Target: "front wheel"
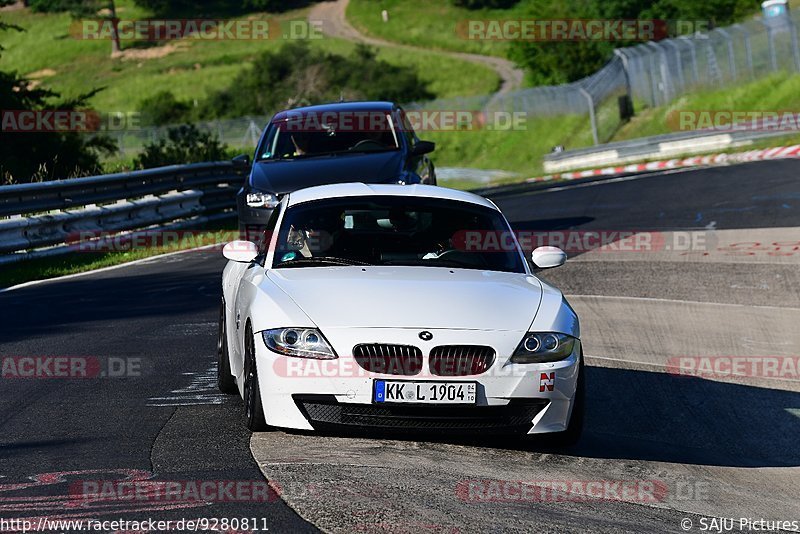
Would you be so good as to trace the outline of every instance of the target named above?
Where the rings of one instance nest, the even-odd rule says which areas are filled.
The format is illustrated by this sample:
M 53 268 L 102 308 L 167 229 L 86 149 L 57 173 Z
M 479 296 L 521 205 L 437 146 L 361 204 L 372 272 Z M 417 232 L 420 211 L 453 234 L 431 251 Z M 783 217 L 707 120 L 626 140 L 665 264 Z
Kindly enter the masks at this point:
M 222 393 L 229 394 L 234 394 L 238 393 L 238 389 L 235 380 L 232 375 L 230 365 L 230 361 L 227 340 L 225 306 L 224 298 L 221 302 L 220 311 L 218 332 L 217 355 L 217 380 L 218 388 Z
M 245 337 L 244 388 L 244 398 L 246 421 L 247 428 L 254 432 L 259 431 L 263 431 L 267 429 L 260 392 L 255 355 L 255 347 L 254 338 L 249 323 L 245 331 Z

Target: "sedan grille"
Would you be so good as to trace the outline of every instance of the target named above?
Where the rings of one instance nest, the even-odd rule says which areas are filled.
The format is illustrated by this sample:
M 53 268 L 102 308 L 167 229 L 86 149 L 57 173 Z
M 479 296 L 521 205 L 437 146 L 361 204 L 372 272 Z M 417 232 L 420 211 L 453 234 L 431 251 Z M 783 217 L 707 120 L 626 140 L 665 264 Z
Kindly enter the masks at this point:
M 436 346 L 430 353 L 429 364 L 430 371 L 433 375 L 444 376 L 464 376 L 481 374 L 487 371 L 495 361 L 495 352 L 493 348 L 487 346 L 465 345 Z
M 421 350 L 414 346 L 386 344 L 376 344 L 361 344 L 354 347 L 353 354 L 358 364 L 364 369 L 373 373 L 410 376 L 418 374 L 422 370 L 423 360 Z

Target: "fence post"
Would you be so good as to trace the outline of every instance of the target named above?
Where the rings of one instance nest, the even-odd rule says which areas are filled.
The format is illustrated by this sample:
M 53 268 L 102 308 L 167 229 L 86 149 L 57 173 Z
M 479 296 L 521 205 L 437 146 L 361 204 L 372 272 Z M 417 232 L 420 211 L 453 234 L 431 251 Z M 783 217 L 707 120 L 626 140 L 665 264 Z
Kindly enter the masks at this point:
M 659 67 L 661 78 L 663 101 L 664 105 L 670 101 L 670 97 L 668 64 L 668 60 L 665 49 L 660 47 L 656 42 L 648 42 L 644 45 L 650 45 L 656 52 L 660 56 L 659 61 Z M 653 54 L 654 57 L 657 54 Z
M 689 46 L 691 59 L 692 63 L 692 68 L 693 82 L 698 85 L 699 81 L 699 72 L 697 60 L 696 46 L 694 40 L 686 36 L 682 36 L 679 38 L 685 41 Z
M 661 42 L 666 48 L 667 45 L 675 51 L 675 58 L 677 73 L 677 77 L 681 88 L 681 92 L 685 91 L 685 83 L 682 65 L 680 49 L 676 43 L 671 39 L 667 39 Z M 678 92 L 676 89 L 675 96 L 677 96 Z
M 656 76 L 655 71 L 654 58 L 655 54 L 650 51 L 646 54 L 649 60 L 649 71 L 651 85 L 651 89 L 652 103 L 653 107 L 658 107 L 658 96 Z
M 716 31 L 726 39 L 727 45 L 729 64 L 729 68 L 731 80 L 736 80 L 737 78 L 733 44 L 732 40 L 728 32 L 721 28 L 717 28 Z
M 797 29 L 794 21 L 791 16 L 787 15 L 787 19 L 789 27 L 790 32 L 792 49 L 795 66 L 796 70 L 800 71 L 800 50 L 798 47 L 798 38 Z
M 599 145 L 599 141 L 597 127 L 594 105 L 593 100 L 591 94 L 582 87 L 578 87 L 578 89 L 581 93 L 587 100 L 589 109 L 590 121 L 592 132 L 594 144 L 595 146 Z
M 711 34 L 709 34 L 709 38 L 705 40 L 707 65 L 710 83 L 722 83 L 722 74 L 718 63 L 716 54 L 714 50 L 714 44 L 712 43 Z
M 778 70 L 776 53 L 774 40 L 773 37 L 773 33 L 769 25 L 766 21 L 762 20 L 767 33 L 768 42 L 769 46 L 769 51 L 772 69 L 773 72 Z
M 623 49 L 614 49 L 614 54 L 620 58 L 622 63 L 626 89 L 626 93 L 632 105 L 633 99 L 631 83 L 630 79 L 629 62 L 627 55 L 623 51 Z
M 754 76 L 754 71 L 750 33 L 747 28 L 740 24 L 736 24 L 732 27 L 739 30 L 744 36 L 744 42 L 746 57 L 747 64 L 749 73 L 751 78 L 755 77 Z

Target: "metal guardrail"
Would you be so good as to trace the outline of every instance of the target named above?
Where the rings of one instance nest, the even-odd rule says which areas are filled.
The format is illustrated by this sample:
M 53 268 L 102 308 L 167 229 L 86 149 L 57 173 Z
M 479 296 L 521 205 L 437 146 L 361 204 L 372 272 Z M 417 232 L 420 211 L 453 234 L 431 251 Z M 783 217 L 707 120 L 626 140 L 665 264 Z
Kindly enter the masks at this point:
M 76 250 L 70 244 L 82 236 L 105 236 L 168 224 L 173 228 L 195 224 L 211 219 L 233 216 L 235 208 L 235 196 L 248 169 L 228 161 L 170 166 L 133 172 L 45 182 L 0 186 L 0 264 Z
M 712 150 L 723 150 L 749 144 L 754 140 L 787 135 L 786 131 L 769 131 L 735 130 L 730 131 L 704 130 L 666 134 L 604 144 L 596 146 L 548 154 L 544 158 L 544 171 L 550 173 L 554 173 L 591 167 L 597 165 L 616 165 L 649 159 L 666 158 L 682 155 L 690 155 L 706 153 Z

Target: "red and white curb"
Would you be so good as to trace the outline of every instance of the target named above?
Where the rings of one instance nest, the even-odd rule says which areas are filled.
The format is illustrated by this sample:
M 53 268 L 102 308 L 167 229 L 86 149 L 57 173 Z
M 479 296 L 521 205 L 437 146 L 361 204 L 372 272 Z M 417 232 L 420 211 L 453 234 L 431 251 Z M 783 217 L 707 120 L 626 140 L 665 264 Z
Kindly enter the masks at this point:
M 796 157 L 800 157 L 800 145 L 792 145 L 794 146 L 769 148 L 738 153 L 699 156 L 682 159 L 674 159 L 611 167 L 600 168 L 535 177 L 527 179 L 526 182 L 539 182 L 555 180 L 570 180 L 583 178 L 649 171 L 698 166 L 723 164 Z

